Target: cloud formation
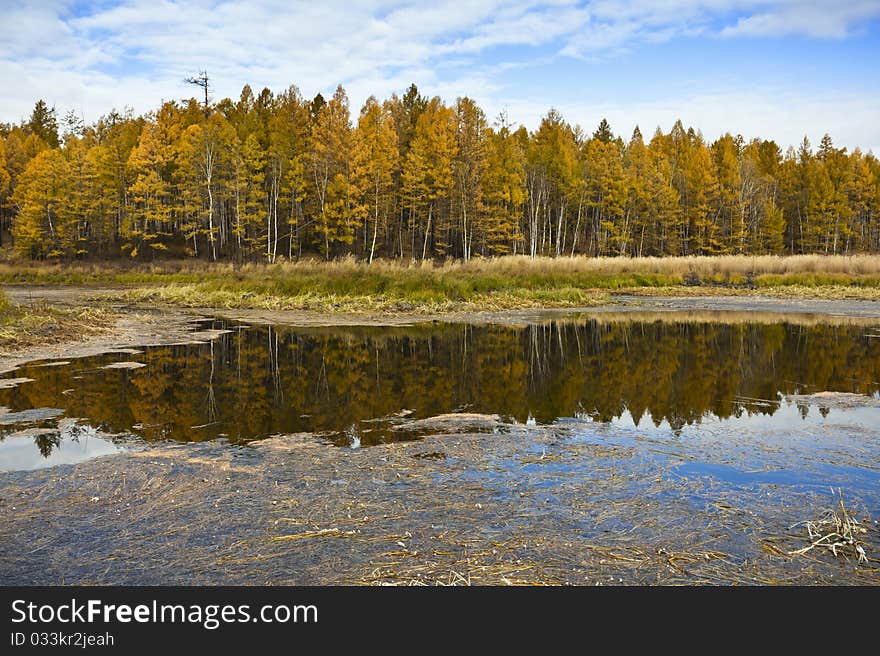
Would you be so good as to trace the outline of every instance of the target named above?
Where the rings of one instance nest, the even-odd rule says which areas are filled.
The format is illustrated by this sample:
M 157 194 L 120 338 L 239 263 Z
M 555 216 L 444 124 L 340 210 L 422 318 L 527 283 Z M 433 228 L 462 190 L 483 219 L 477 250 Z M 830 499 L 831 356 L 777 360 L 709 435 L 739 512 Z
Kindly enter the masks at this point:
M 415 81 L 424 89 L 450 97 L 467 94 L 491 106 L 525 104 L 527 93 L 510 100 L 512 91 L 498 81 L 499 71 L 530 67 L 535 61 L 611 59 L 647 43 L 667 42 L 685 36 L 710 40 L 798 36 L 841 40 L 880 16 L 880 4 L 875 0 L 550 0 L 535 3 L 522 0 L 424 0 L 417 2 L 394 0 L 255 1 L 195 0 L 116 0 L 87 5 L 70 0 L 4 2 L 0 58 L 0 120 L 18 120 L 28 112 L 36 98 L 43 97 L 63 108 L 75 108 L 91 120 L 115 107 L 129 105 L 142 112 L 162 100 L 190 95 L 182 79 L 205 67 L 216 80 L 215 96 L 236 96 L 244 82 L 279 90 L 294 82 L 308 95 L 344 84 L 356 105 L 370 94 L 385 96 Z

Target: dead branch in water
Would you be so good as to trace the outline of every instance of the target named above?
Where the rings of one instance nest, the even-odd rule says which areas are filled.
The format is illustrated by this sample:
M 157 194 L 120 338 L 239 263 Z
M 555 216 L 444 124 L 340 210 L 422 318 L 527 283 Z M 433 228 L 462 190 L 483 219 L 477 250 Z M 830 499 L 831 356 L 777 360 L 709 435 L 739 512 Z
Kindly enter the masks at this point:
M 856 537 L 867 533 L 867 528 L 861 525 L 846 508 L 841 489 L 838 489 L 838 506 L 836 510 L 827 510 L 820 519 L 803 522 L 808 532 L 810 544 L 803 548 L 788 552 L 789 556 L 803 555 L 817 548 L 830 550 L 834 556 L 857 557 L 859 562 L 867 563 L 868 559 L 863 542 Z

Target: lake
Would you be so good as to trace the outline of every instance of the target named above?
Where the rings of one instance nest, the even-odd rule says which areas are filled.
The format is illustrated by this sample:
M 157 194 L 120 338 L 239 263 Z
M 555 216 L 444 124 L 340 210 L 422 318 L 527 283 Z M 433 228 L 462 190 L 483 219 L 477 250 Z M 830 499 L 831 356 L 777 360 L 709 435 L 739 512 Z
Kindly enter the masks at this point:
M 398 327 L 299 328 L 208 320 L 216 339 L 28 364 L 0 378 L 0 510 L 5 512 L 0 538 L 11 545 L 0 568 L 0 582 L 84 581 L 121 584 L 218 583 L 593 583 L 880 583 L 875 557 L 880 545 L 880 331 L 874 322 L 802 315 L 779 323 L 730 317 L 669 314 L 657 317 L 582 316 L 518 326 L 433 323 Z M 825 517 L 841 498 L 868 531 L 860 538 L 874 559 L 868 566 L 820 549 L 794 559 L 788 555 L 808 543 L 804 521 Z

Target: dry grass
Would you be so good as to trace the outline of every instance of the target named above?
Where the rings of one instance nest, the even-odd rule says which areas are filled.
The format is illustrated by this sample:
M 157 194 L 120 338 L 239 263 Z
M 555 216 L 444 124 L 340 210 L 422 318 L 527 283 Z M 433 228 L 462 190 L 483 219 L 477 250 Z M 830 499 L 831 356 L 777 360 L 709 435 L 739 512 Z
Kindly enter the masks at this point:
M 114 315 L 103 309 L 89 307 L 66 310 L 54 308 L 42 303 L 23 305 L 16 305 L 10 302 L 4 293 L 0 292 L 0 356 L 26 348 L 72 340 L 104 332 L 114 325 Z
M 440 312 L 458 310 L 588 306 L 608 302 L 608 292 L 657 293 L 680 295 L 729 294 L 756 294 L 794 298 L 880 299 L 880 256 L 798 256 L 738 256 L 647 258 L 528 257 L 520 256 L 441 262 L 376 261 L 372 265 L 349 257 L 329 262 L 312 259 L 268 265 L 173 261 L 147 265 L 78 264 L 74 265 L 0 264 L 0 282 L 21 282 L 55 284 L 116 284 L 129 288 L 121 295 L 128 300 L 156 302 L 192 307 L 280 309 L 307 309 L 323 311 L 409 311 Z
M 779 256 L 757 256 L 731 255 L 727 256 L 645 257 L 638 258 L 606 257 L 590 258 L 586 257 L 530 258 L 523 256 L 473 260 L 467 263 L 449 263 L 443 267 L 515 275 L 522 275 L 530 273 L 592 273 L 606 275 L 635 274 L 653 274 L 675 276 L 684 276 L 691 274 L 704 278 L 722 275 L 807 274 L 880 275 L 880 255 L 833 256 L 811 255 Z
M 628 274 L 684 277 L 690 274 L 704 280 L 719 276 L 804 275 L 880 276 L 880 255 L 825 256 L 821 255 L 763 256 L 730 255 L 725 256 L 645 257 L 637 258 L 615 257 L 544 257 L 508 256 L 493 258 L 475 258 L 470 261 L 414 262 L 395 260 L 377 260 L 370 264 L 349 257 L 328 262 L 314 259 L 268 265 L 262 264 L 209 263 L 198 260 L 169 261 L 150 264 L 117 264 L 98 263 L 82 264 L 0 263 L 0 282 L 156 282 L 163 278 L 180 282 L 194 282 L 221 275 L 247 276 L 251 274 L 296 276 L 300 275 L 359 276 L 368 273 L 375 275 L 396 275 L 416 272 L 498 275 L 516 278 L 581 274 L 615 276 Z
M 788 552 L 789 556 L 797 556 L 805 554 L 815 549 L 828 550 L 836 557 L 856 558 L 859 563 L 869 563 L 864 543 L 861 539 L 868 531 L 846 508 L 843 497 L 842 490 L 838 490 L 838 501 L 837 508 L 826 512 L 820 519 L 803 522 L 807 530 L 810 542 L 806 547 Z
M 522 309 L 548 307 L 584 307 L 601 305 L 611 302 L 610 295 L 599 290 L 566 287 L 554 290 L 538 290 L 518 289 L 485 293 L 451 294 L 429 289 L 411 294 L 399 293 L 368 295 L 336 293 L 297 293 L 288 295 L 281 291 L 251 292 L 245 287 L 219 289 L 209 284 L 185 284 L 142 287 L 118 292 L 115 297 L 123 300 L 144 303 L 159 303 L 181 307 L 202 308 L 285 310 L 304 310 L 326 312 L 367 313 L 406 312 L 427 314 L 453 312 Z
M 874 561 L 854 567 L 841 559 L 790 556 L 766 550 L 753 536 L 782 531 L 793 521 L 790 508 L 804 508 L 805 497 L 781 490 L 779 500 L 721 487 L 710 492 L 715 505 L 690 502 L 703 488 L 700 482 L 674 478 L 645 449 L 611 450 L 602 441 L 567 439 L 567 428 L 511 426 L 508 439 L 493 434 L 432 435 L 419 442 L 403 442 L 356 450 L 330 448 L 310 434 L 279 436 L 240 449 L 221 444 L 154 445 L 148 450 L 81 463 L 74 472 L 45 470 L 0 478 L 0 496 L 12 502 L 0 530 L 0 581 L 5 584 L 87 583 L 92 584 L 367 584 L 384 585 L 691 584 L 878 583 Z M 447 458 L 417 457 L 441 450 Z

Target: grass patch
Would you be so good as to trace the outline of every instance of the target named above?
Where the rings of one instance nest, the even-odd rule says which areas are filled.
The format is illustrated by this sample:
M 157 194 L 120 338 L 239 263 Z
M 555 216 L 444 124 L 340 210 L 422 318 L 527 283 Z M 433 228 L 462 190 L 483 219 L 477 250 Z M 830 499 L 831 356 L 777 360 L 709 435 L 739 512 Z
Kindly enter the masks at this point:
M 366 295 L 338 293 L 286 293 L 276 288 L 265 289 L 244 282 L 236 286 L 226 285 L 218 289 L 211 283 L 141 287 L 117 292 L 117 297 L 127 301 L 166 304 L 180 307 L 201 308 L 334 311 L 339 312 L 399 312 L 432 313 L 458 311 L 521 309 L 540 307 L 582 307 L 607 303 L 611 301 L 609 294 L 589 289 L 563 288 L 546 290 L 520 289 L 480 292 L 426 288 L 408 291 Z
M 144 265 L 0 263 L 0 282 L 118 286 L 125 288 L 120 294 L 125 299 L 197 307 L 336 310 L 345 311 L 438 311 L 454 309 L 498 309 L 528 307 L 568 307 L 608 301 L 610 292 L 665 293 L 691 295 L 757 293 L 795 298 L 880 298 L 880 256 L 760 256 L 680 257 L 668 258 L 531 258 L 520 256 L 439 263 L 423 262 L 379 261 L 369 264 L 349 258 L 328 262 L 316 260 L 262 264 L 209 263 L 191 260 Z
M 92 307 L 64 310 L 51 307 L 45 304 L 16 305 L 11 302 L 6 295 L 0 292 L 0 355 L 5 355 L 26 348 L 80 339 L 86 336 L 105 332 L 114 322 L 114 315 L 102 309 Z

